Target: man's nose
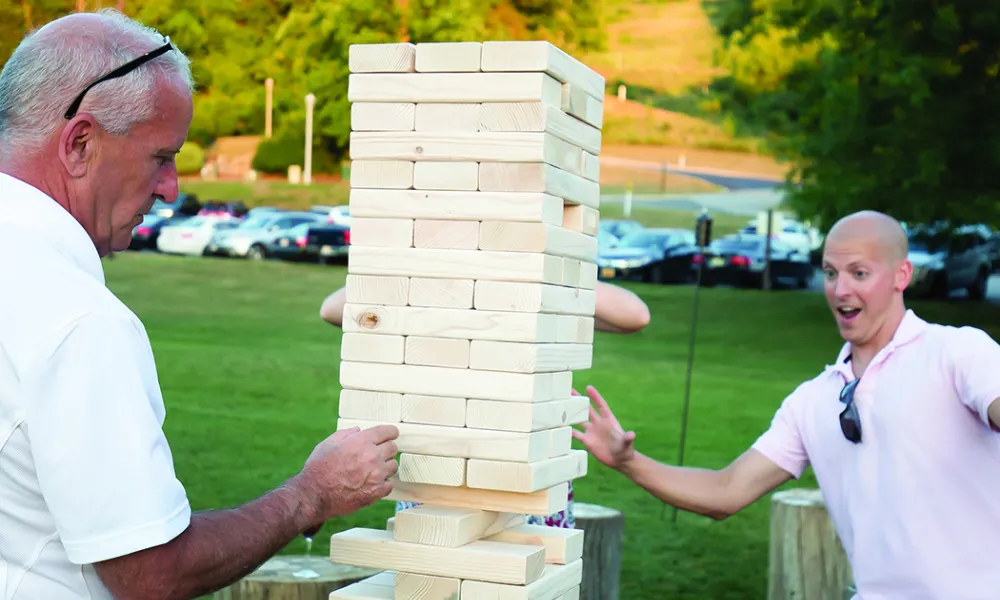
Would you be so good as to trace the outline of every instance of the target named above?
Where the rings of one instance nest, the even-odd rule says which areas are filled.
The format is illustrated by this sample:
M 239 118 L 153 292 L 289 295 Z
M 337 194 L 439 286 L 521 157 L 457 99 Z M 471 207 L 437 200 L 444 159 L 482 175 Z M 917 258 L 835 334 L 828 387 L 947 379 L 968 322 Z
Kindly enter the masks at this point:
M 174 164 L 170 163 L 161 170 L 159 176 L 160 177 L 154 193 L 163 197 L 166 202 L 174 202 L 179 195 L 179 187 L 177 170 Z
M 836 297 L 841 298 L 847 297 L 851 295 L 853 291 L 853 285 L 849 278 L 838 274 L 834 282 L 834 293 Z

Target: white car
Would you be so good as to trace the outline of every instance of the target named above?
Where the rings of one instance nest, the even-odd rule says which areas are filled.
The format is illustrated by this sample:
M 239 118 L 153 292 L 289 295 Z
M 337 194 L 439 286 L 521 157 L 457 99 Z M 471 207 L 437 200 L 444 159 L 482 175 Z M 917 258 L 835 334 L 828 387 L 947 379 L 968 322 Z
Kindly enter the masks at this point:
M 157 240 L 157 248 L 162 253 L 202 256 L 208 243 L 217 232 L 235 228 L 239 225 L 239 221 L 215 216 L 197 216 L 174 225 L 164 226 Z

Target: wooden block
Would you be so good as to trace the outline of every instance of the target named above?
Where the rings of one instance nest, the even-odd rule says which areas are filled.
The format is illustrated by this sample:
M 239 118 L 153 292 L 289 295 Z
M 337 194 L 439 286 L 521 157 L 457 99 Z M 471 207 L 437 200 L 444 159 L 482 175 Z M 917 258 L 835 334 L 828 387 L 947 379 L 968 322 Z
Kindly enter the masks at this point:
M 436 249 L 428 248 L 390 248 L 367 246 L 351 246 L 348 256 L 348 274 L 486 280 L 525 281 L 557 284 L 564 280 L 561 259 L 557 256 L 530 252 Z
M 399 461 L 398 477 L 403 481 L 411 483 L 419 483 L 449 486 L 465 486 L 466 466 L 467 460 L 463 458 L 426 455 L 407 453 L 401 453 Z
M 396 573 L 394 600 L 459 600 L 460 594 L 461 580 L 456 578 L 447 578 L 409 573 Z
M 350 165 L 350 186 L 357 188 L 390 189 L 411 189 L 413 182 L 414 161 L 361 161 L 352 161 Z
M 586 178 L 593 181 L 600 181 L 600 165 L 598 157 L 585 151 L 583 153 L 583 165 L 581 175 Z
M 543 431 L 549 431 L 550 437 L 549 458 L 552 458 L 570 453 L 572 450 L 572 427 L 559 427 Z
M 464 486 L 459 487 L 439 486 L 401 482 L 397 478 L 389 478 L 394 488 L 385 498 L 386 500 L 419 503 L 443 506 L 502 512 L 513 512 L 534 515 L 551 515 L 567 509 L 568 499 L 568 483 L 563 483 L 543 491 L 527 494 L 469 488 Z
M 373 576 L 332 591 L 327 598 L 331 600 L 394 600 L 394 591 L 396 572 L 384 571 Z
M 402 394 L 400 418 L 403 422 L 454 427 L 465 427 L 466 413 L 466 398 L 461 398 L 438 396 L 430 396 L 411 394 Z
M 405 356 L 405 337 L 400 335 L 381 335 L 370 333 L 357 332 L 342 334 L 341 351 L 341 360 L 396 364 L 403 364 Z
M 348 274 L 346 278 L 346 302 L 353 303 L 366 303 L 403 306 L 407 305 L 409 292 L 409 279 L 405 277 L 354 275 Z
M 404 364 L 439 366 L 465 369 L 469 367 L 470 345 L 470 340 L 466 339 L 418 336 L 406 336 L 405 341 Z
M 481 310 L 573 314 L 587 316 L 592 316 L 596 309 L 596 293 L 592 290 L 582 290 L 578 288 L 538 283 L 480 280 L 475 283 L 473 302 L 474 308 Z
M 544 548 L 478 540 L 457 548 L 447 548 L 392 540 L 393 533 L 381 530 L 354 528 L 333 535 L 330 544 L 330 557 L 333 562 L 412 573 L 522 585 L 538 580 L 544 568 Z
M 348 102 L 359 102 L 456 103 L 475 103 L 509 101 L 539 101 L 549 106 L 561 107 L 564 103 L 563 85 L 551 76 L 543 73 L 395 73 L 391 74 L 350 74 L 348 82 Z
M 479 186 L 479 166 L 478 162 L 458 161 L 445 162 L 421 161 L 415 163 L 414 169 L 413 188 L 419 190 L 456 190 L 477 191 Z
M 415 131 L 463 131 L 472 132 L 479 131 L 479 124 L 481 108 L 481 103 L 436 103 L 424 102 L 416 105 L 415 118 Z
M 351 419 L 387 422 L 397 422 L 402 420 L 402 395 L 397 393 L 375 392 L 371 391 L 342 389 L 340 393 L 338 416 L 342 418 Z
M 541 102 L 491 102 L 482 104 L 478 116 L 478 130 L 500 132 L 507 131 L 535 131 L 551 133 L 573 145 L 581 147 L 592 156 L 600 153 L 602 145 L 602 134 L 601 130 L 562 111 L 560 107 L 546 105 Z
M 359 102 L 351 105 L 351 130 L 356 131 L 413 131 L 415 127 L 415 111 L 416 105 L 412 103 L 398 102 L 391 103 Z
M 596 237 L 590 236 L 558 226 L 542 223 L 531 223 L 485 220 L 480 223 L 479 250 L 518 253 L 541 254 L 596 262 L 598 251 L 598 242 Z M 558 279 L 549 279 L 545 283 L 558 283 Z M 488 279 L 483 276 L 476 279 Z
M 587 397 L 574 397 L 566 399 L 535 403 L 523 404 L 487 400 L 469 399 L 466 404 L 466 426 L 470 428 L 525 432 L 531 432 L 582 423 L 589 418 L 589 401 Z
M 482 46 L 481 42 L 426 42 L 417 44 L 416 50 L 415 67 L 417 72 L 480 72 L 480 66 Z
M 603 102 L 581 90 L 568 85 L 563 85 L 561 110 L 599 129 L 603 127 Z
M 585 450 L 572 450 L 568 453 L 558 457 L 528 463 L 509 461 L 479 460 L 469 460 L 466 466 L 466 485 L 472 488 L 489 489 L 528 493 L 546 489 L 556 484 L 585 476 L 587 471 L 587 454 Z
M 556 342 L 562 344 L 570 344 L 591 345 L 593 341 L 593 318 L 589 317 L 573 315 L 559 315 L 557 325 L 557 335 Z
M 355 188 L 350 191 L 350 212 L 352 217 L 399 218 L 478 221 L 483 220 L 497 220 L 527 222 L 540 222 L 559 225 L 563 222 L 563 200 L 554 196 L 537 193 L 523 193 L 443 191 L 424 191 L 359 189 Z
M 580 266 L 579 287 L 592 290 L 595 289 L 598 278 L 598 268 L 596 262 L 583 261 Z
M 512 462 L 528 462 L 541 461 L 552 457 L 553 450 L 551 446 L 552 430 L 527 433 L 440 426 L 398 422 L 392 422 L 399 429 L 399 437 L 394 441 L 401 453 L 469 459 L 474 458 Z M 382 424 L 377 421 L 354 420 L 340 418 L 336 429 L 341 430 L 357 427 L 367 429 Z
M 561 281 L 561 285 L 572 287 L 580 287 L 580 269 L 581 261 L 577 259 L 564 256 Z
M 386 525 L 386 530 L 391 532 L 394 531 L 395 523 L 395 516 L 391 517 L 388 517 Z
M 455 338 L 467 340 L 489 340 L 523 342 L 555 342 L 558 332 L 558 319 L 560 315 L 407 306 L 408 307 L 345 303 L 343 314 L 343 329 L 345 333 L 375 333 L 373 334 Z M 437 375 L 459 376 L 455 369 L 436 373 Z M 406 392 L 419 393 L 414 390 L 402 390 Z
M 568 203 L 585 205 L 595 209 L 600 207 L 600 187 L 598 183 L 542 162 L 482 162 L 479 166 L 478 178 L 477 182 L 480 190 L 485 191 L 516 192 L 541 192 L 561 198 Z
M 523 525 L 526 521 L 523 514 L 472 509 L 436 506 L 424 504 L 403 510 L 397 513 L 393 532 L 395 540 L 405 542 L 453 548 L 500 533 L 505 530 Z
M 411 248 L 413 240 L 414 221 L 410 219 L 353 217 L 351 221 L 351 246 L 362 247 Z
M 509 543 L 542 546 L 546 549 L 546 563 L 559 565 L 575 563 L 583 558 L 585 534 L 583 530 L 527 524 L 522 524 L 491 535 L 488 539 L 492 541 L 500 541 Z
M 557 336 L 557 343 L 532 343 L 473 340 L 470 345 L 469 368 L 477 370 L 531 373 L 587 370 L 592 367 L 593 343 L 575 343 L 579 330 L 573 329 L 574 338 L 568 342 L 561 342 Z M 574 318 L 568 315 L 558 315 L 558 319 Z M 575 323 L 574 327 L 586 327 Z
M 485 72 L 545 72 L 564 84 L 568 84 L 585 92 L 594 98 L 603 100 L 605 93 L 605 78 L 596 71 L 549 42 L 545 41 L 488 41 L 483 43 L 481 54 L 481 69 Z
M 415 68 L 416 45 L 411 43 L 385 43 L 381 44 L 352 44 L 349 48 L 349 72 L 354 73 L 392 73 L 413 72 Z
M 559 600 L 580 600 L 581 596 L 581 584 L 573 587 L 559 598 Z
M 412 277 L 410 281 L 410 287 L 409 306 L 424 307 L 462 309 L 472 309 L 474 290 L 474 281 L 470 279 L 453 279 Z
M 461 250 L 473 250 L 478 249 L 479 225 L 478 221 L 462 221 L 438 219 L 416 219 L 414 227 L 414 246 L 420 248 L 431 248 Z
M 581 584 L 583 572 L 583 560 L 579 560 L 565 565 L 546 565 L 542 577 L 538 580 L 526 585 L 515 585 L 491 583 L 473 580 L 462 581 L 461 598 L 467 599 L 516 600 L 559 600 L 566 593 Z
M 597 209 L 579 204 L 566 204 L 564 207 L 564 219 L 562 224 L 564 228 L 580 232 L 586 235 L 595 236 L 598 234 L 600 215 Z

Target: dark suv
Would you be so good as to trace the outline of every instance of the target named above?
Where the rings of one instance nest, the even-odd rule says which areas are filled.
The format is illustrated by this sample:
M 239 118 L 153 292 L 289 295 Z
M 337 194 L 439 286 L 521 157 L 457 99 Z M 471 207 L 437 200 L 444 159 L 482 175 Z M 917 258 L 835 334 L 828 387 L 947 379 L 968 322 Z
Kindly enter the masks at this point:
M 991 241 L 975 230 L 955 230 L 940 228 L 919 228 L 909 232 L 909 258 L 914 268 L 911 284 L 907 290 L 907 294 L 947 298 L 953 290 L 966 289 L 971 299 L 982 300 L 986 297 L 988 281 L 993 270 L 991 258 Z

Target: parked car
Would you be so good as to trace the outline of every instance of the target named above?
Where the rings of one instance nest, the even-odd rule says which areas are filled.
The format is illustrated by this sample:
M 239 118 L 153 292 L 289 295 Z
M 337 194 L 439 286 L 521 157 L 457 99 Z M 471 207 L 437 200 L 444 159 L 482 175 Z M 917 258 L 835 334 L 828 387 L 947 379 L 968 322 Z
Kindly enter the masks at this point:
M 163 227 L 157 241 L 157 247 L 162 253 L 201 256 L 205 254 L 205 249 L 215 232 L 236 228 L 239 222 L 234 220 L 216 216 L 196 216 L 178 223 Z
M 763 287 L 767 252 L 767 235 L 745 234 L 736 234 L 715 240 L 706 248 L 703 256 L 696 256 L 694 262 L 699 265 L 703 259 L 702 283 L 706 286 L 725 284 L 741 287 Z M 771 282 L 776 287 L 786 280 L 801 289 L 807 288 L 815 275 L 815 267 L 811 264 L 808 250 L 804 251 L 772 236 L 770 243 L 770 266 Z
M 142 222 L 133 229 L 132 236 L 129 246 L 130 250 L 157 250 L 157 240 L 163 227 L 182 222 L 190 218 L 186 215 L 167 217 L 157 214 L 151 214 L 144 215 Z
M 267 246 L 296 226 L 306 223 L 322 224 L 325 220 L 325 216 L 314 212 L 268 211 L 255 214 L 241 222 L 237 228 L 215 232 L 207 247 L 206 254 L 248 258 L 252 260 L 259 260 L 267 257 Z
M 683 282 L 691 281 L 694 273 L 692 266 L 692 258 L 697 251 L 695 234 L 692 230 L 665 228 L 643 228 L 627 234 L 611 247 L 600 248 L 597 262 L 599 270 L 598 274 L 600 279 L 636 279 L 650 283 Z
M 160 216 L 169 218 L 180 215 L 189 216 L 196 216 L 203 207 L 195 194 L 181 192 L 175 201 L 169 203 L 159 199 L 155 201 L 150 212 Z
M 325 224 L 318 226 L 310 226 L 307 235 L 307 239 L 303 254 L 307 256 L 315 256 L 318 261 L 328 265 L 336 259 L 346 259 L 349 253 L 350 241 L 350 228 L 344 225 L 336 224 Z
M 198 214 L 200 216 L 212 216 L 238 220 L 244 218 L 248 212 L 246 205 L 241 201 L 229 201 L 225 202 L 211 201 L 204 204 Z
M 599 229 L 603 230 L 619 239 L 632 232 L 640 230 L 644 228 L 640 222 L 632 220 L 614 219 L 609 220 L 599 220 Z
M 991 259 L 992 242 L 976 231 L 969 231 L 914 227 L 909 232 L 909 259 L 914 267 L 910 285 L 906 291 L 909 295 L 947 298 L 953 290 L 965 289 L 973 300 L 983 300 L 986 296 L 989 277 L 993 270 Z

